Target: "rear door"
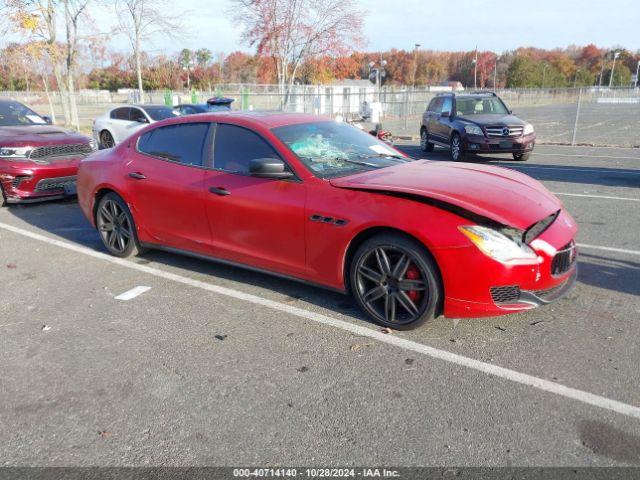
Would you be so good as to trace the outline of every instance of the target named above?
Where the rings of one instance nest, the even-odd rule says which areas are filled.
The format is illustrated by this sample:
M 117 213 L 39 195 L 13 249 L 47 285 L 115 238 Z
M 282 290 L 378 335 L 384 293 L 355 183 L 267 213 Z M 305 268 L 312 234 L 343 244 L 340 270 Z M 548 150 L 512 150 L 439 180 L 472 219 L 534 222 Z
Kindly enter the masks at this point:
M 182 250 L 194 251 L 200 253 L 210 253 L 210 230 L 205 212 L 203 187 L 205 158 L 209 157 L 210 145 L 209 138 L 210 122 L 195 122 L 177 124 L 161 127 L 151 130 L 140 137 L 126 166 L 128 189 L 137 224 L 146 231 L 152 242 Z
M 206 210 L 212 233 L 212 246 L 216 256 L 286 274 L 295 275 L 305 272 L 305 211 L 306 187 L 298 178 L 283 180 L 252 177 L 249 173 L 250 160 L 257 158 L 282 158 L 277 152 L 262 136 L 251 130 L 237 125 L 219 123 L 216 128 L 214 147 L 214 169 L 205 173 Z
M 441 97 L 437 97 L 431 106 L 431 110 L 429 112 L 427 127 L 430 136 L 439 141 L 443 141 L 439 133 L 439 129 L 440 111 L 441 111 L 443 98 Z
M 116 144 L 120 143 L 127 136 L 126 132 L 126 128 L 130 123 L 130 107 L 120 107 L 111 111 L 108 123 L 109 129 Z
M 439 109 L 439 113 L 437 125 L 437 132 L 438 136 L 442 142 L 448 143 L 449 141 L 452 128 L 451 116 L 452 112 L 453 100 L 451 96 L 447 96 L 442 98 L 442 102 Z M 449 115 L 444 115 L 446 113 Z

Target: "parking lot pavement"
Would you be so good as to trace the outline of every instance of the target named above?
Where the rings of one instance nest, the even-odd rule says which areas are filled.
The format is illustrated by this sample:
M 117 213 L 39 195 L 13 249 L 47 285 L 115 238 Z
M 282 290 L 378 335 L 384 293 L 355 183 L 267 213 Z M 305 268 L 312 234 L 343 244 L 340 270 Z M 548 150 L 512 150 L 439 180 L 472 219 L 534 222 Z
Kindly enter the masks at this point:
M 539 148 L 526 165 L 565 169 L 542 181 L 552 189 L 591 196 L 561 196 L 580 225 L 579 243 L 597 247 L 626 249 L 627 254 L 588 247 L 581 249 L 579 283 L 569 296 L 543 309 L 507 317 L 457 321 L 441 318 L 418 330 L 384 335 L 364 319 L 348 297 L 251 272 L 156 251 L 123 263 L 95 253 L 104 251 L 73 200 L 0 209 L 0 379 L 0 457 L 6 465 L 267 465 L 640 465 L 640 418 L 634 415 L 640 405 L 640 341 L 637 334 L 640 303 L 640 217 L 638 213 L 640 156 L 635 150 Z M 137 287 L 151 287 L 128 301 L 115 298 Z M 527 374 L 537 381 L 519 383 L 517 374 Z M 607 399 L 623 402 L 622 408 L 608 408 Z M 561 387 L 578 389 L 578 395 L 564 395 Z M 519 162 L 489 161 L 519 169 Z M 434 152 L 432 159 L 446 159 L 442 152 Z M 588 394 L 598 395 L 595 407 Z M 510 369 L 504 376 L 495 367 Z

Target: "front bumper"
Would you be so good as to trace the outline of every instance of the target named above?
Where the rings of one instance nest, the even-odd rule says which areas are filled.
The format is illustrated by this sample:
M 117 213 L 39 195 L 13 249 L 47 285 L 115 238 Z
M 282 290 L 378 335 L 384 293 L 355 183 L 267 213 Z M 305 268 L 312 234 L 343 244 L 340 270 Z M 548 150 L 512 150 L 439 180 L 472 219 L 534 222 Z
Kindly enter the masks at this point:
M 58 161 L 47 164 L 14 163 L 6 162 L 0 166 L 0 181 L 8 203 L 26 203 L 63 198 L 75 194 L 75 188 L 80 158 Z
M 576 233 L 575 223 L 563 209 L 555 222 L 529 245 L 537 252 L 537 259 L 518 263 L 503 264 L 483 254 L 473 245 L 437 250 L 435 253 L 442 272 L 445 292 L 444 315 L 453 318 L 496 316 L 528 310 L 545 305 L 558 299 L 572 289 L 577 277 L 577 253 L 573 239 Z M 567 254 L 570 261 L 563 262 Z
M 463 147 L 467 153 L 526 153 L 531 151 L 535 148 L 536 137 L 535 133 L 519 137 L 489 137 L 468 135 L 463 141 Z

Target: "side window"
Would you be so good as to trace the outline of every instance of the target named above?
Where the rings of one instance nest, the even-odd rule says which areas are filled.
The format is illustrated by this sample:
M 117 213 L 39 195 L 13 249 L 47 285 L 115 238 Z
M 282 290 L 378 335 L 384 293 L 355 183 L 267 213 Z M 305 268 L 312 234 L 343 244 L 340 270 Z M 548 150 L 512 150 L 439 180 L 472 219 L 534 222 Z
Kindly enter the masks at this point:
M 250 160 L 260 158 L 279 158 L 279 156 L 271 146 L 257 134 L 245 128 L 227 124 L 218 124 L 216 129 L 214 151 L 214 168 L 239 173 L 249 173 Z
M 438 99 L 437 98 L 433 98 L 430 102 L 427 109 L 430 112 L 434 112 L 435 110 L 435 105 Z
M 144 114 L 140 109 L 136 108 L 131 108 L 130 111 L 130 116 L 129 120 L 132 121 L 138 122 L 142 120 L 142 122 L 146 122 L 146 117 Z
M 111 111 L 110 118 L 113 119 L 129 121 L 129 111 L 130 109 L 127 107 L 120 107 L 122 108 L 117 108 Z
M 199 166 L 203 166 L 203 151 L 209 126 L 209 123 L 186 123 L 161 127 L 150 131 L 141 136 L 138 142 L 138 151 L 153 156 L 158 157 L 188 165 Z
M 451 112 L 452 106 L 452 98 L 450 97 L 444 97 L 441 109 L 441 113 L 447 112 Z
M 434 98 L 430 107 L 430 111 L 438 113 L 440 113 L 442 105 L 442 101 L 443 101 L 442 97 L 436 97 L 438 98 Z

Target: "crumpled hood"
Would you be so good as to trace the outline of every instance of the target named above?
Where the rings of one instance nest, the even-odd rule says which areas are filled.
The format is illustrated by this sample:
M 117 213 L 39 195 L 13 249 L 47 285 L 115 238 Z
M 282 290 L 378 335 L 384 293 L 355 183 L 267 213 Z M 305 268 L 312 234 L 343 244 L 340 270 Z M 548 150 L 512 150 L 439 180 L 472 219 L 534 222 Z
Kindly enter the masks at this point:
M 562 203 L 538 181 L 524 174 L 506 168 L 466 163 L 442 162 L 418 160 L 404 164 L 330 180 L 334 187 L 387 192 L 397 192 L 419 196 L 449 204 L 508 226 L 514 227 L 524 230 L 561 208 Z
M 51 125 L 32 125 L 30 126 L 6 126 L 0 127 L 0 145 L 5 146 L 36 146 L 62 144 L 73 144 L 88 143 L 90 138 L 82 134 Z

